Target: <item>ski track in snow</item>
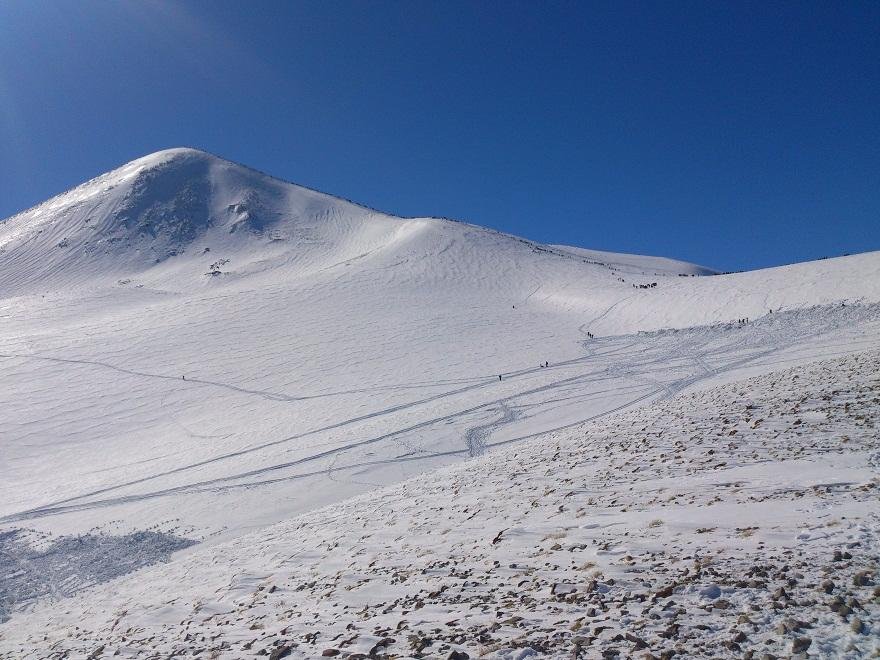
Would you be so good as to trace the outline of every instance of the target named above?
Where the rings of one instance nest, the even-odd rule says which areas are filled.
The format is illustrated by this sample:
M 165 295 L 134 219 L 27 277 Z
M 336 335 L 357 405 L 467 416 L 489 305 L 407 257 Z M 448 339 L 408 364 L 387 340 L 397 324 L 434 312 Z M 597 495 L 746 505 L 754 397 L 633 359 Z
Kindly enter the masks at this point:
M 635 358 L 627 362 L 626 355 L 615 351 L 615 364 L 591 366 L 589 371 L 495 400 L 379 435 L 289 461 L 207 480 L 191 482 L 177 487 L 85 502 L 79 501 L 181 472 L 190 471 L 218 461 L 224 461 L 308 436 L 425 404 L 436 400 L 496 385 L 494 380 L 475 384 L 388 409 L 341 421 L 330 426 L 257 446 L 133 481 L 2 517 L 0 523 L 12 523 L 45 516 L 74 512 L 190 492 L 247 488 L 309 477 L 322 472 L 358 469 L 376 462 L 370 462 L 341 466 L 273 479 L 247 480 L 332 457 L 482 411 L 506 406 L 517 398 L 538 395 L 548 398 L 558 389 L 576 384 L 595 384 L 609 370 L 620 380 L 640 379 L 655 367 L 663 368 L 678 359 L 694 360 L 700 371 L 664 384 L 648 377 L 644 381 L 655 387 L 599 414 L 579 418 L 566 425 L 547 428 L 502 442 L 506 444 L 532 437 L 541 432 L 566 428 L 653 399 L 668 398 L 708 377 L 712 377 L 766 357 L 784 348 L 831 331 L 836 327 L 834 311 L 838 308 L 831 308 L 824 326 L 801 326 L 796 322 L 802 311 L 780 313 L 763 321 L 764 328 L 760 339 L 753 338 L 749 344 L 750 354 L 744 357 L 738 352 L 743 342 L 735 335 L 746 328 L 723 326 L 649 335 L 643 338 L 643 345 L 660 336 L 671 341 L 657 349 L 635 350 Z M 482 455 L 494 428 L 514 422 L 515 417 L 505 413 L 499 421 L 465 431 L 466 454 L 471 456 Z M 385 463 L 397 461 L 409 462 L 464 453 L 453 451 L 381 461 Z M 880 305 L 847 308 L 860 311 L 864 320 L 880 319 Z M 578 366 L 595 361 L 600 355 L 591 354 L 547 368 Z M 707 345 L 732 332 L 734 342 L 710 349 Z M 543 369 L 539 367 L 507 374 L 508 379 L 534 374 Z M 731 353 L 737 358 L 708 368 L 707 359 L 725 360 Z M 780 341 L 777 325 L 787 329 L 785 344 Z M 626 342 L 631 338 L 623 337 L 612 340 Z M 850 322 L 852 313 L 846 313 L 845 319 Z

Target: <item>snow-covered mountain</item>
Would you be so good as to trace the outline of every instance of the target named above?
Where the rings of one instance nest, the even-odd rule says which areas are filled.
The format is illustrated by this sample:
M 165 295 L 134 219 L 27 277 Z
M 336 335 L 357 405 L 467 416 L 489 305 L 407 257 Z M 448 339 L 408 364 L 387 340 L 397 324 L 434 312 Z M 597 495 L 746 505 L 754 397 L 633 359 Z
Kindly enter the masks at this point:
M 3 286 L 15 291 L 89 283 L 98 285 L 108 278 L 146 274 L 158 280 L 171 280 L 185 273 L 194 281 L 209 272 L 216 252 L 236 257 L 235 273 L 292 261 L 304 271 L 358 255 L 352 251 L 375 248 L 394 238 L 395 226 L 379 214 L 332 197 L 283 182 L 193 149 L 171 149 L 138 159 L 3 222 L 0 244 L 9 267 L 4 269 Z
M 864 296 L 862 277 L 876 273 L 874 256 L 854 257 L 855 262 L 867 260 L 868 272 L 848 259 L 761 271 L 719 281 L 682 282 L 669 276 L 714 274 L 709 268 L 674 260 L 541 244 L 468 224 L 432 218 L 398 218 L 280 180 L 194 149 L 171 149 L 143 157 L 0 223 L 0 295 L 7 297 L 76 288 L 93 290 L 122 282 L 184 294 L 210 287 L 260 286 L 264 283 L 338 276 L 342 270 L 369 273 L 385 295 L 414 287 L 422 294 L 436 288 L 488 302 L 537 305 L 550 312 L 576 312 L 588 319 L 602 315 L 600 332 L 607 334 L 729 320 L 734 302 L 742 315 L 757 316 L 769 310 Z M 652 286 L 659 276 L 663 297 L 641 287 Z M 682 304 L 668 305 L 670 296 Z
M 433 218 L 398 218 L 279 180 L 200 151 L 174 148 L 139 159 L 0 223 L 0 570 L 16 566 L 0 582 L 0 619 L 33 601 L 70 594 L 198 543 L 180 554 L 199 552 L 332 503 L 534 438 L 573 432 L 585 422 L 715 385 L 880 345 L 880 252 L 728 275 L 678 261 L 546 245 L 468 224 Z

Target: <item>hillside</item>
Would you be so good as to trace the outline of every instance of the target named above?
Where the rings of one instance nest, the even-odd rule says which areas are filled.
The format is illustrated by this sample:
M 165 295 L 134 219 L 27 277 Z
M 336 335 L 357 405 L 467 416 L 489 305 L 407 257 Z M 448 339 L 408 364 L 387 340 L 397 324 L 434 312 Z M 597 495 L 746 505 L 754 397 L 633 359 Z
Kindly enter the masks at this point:
M 430 218 L 398 218 L 280 180 L 193 149 L 173 149 L 141 158 L 0 223 L 0 567 L 12 575 L 0 583 L 0 635 L 28 616 L 22 609 L 79 593 L 109 579 L 132 580 L 150 563 L 207 552 L 287 520 L 458 463 L 491 459 L 501 447 L 548 442 L 546 433 L 569 433 L 580 425 L 728 383 L 880 347 L 880 252 L 731 275 L 704 275 L 708 269 L 670 260 L 550 246 L 460 222 Z
M 822 361 L 711 389 L 546 436 L 483 458 L 314 512 L 143 572 L 137 580 L 118 581 L 59 604 L 39 607 L 20 625 L 2 631 L 10 657 L 26 657 L 37 647 L 82 657 L 205 654 L 209 657 L 494 657 L 758 657 L 794 655 L 859 658 L 878 652 L 877 554 L 880 519 L 876 508 L 880 451 L 876 430 L 880 353 L 875 351 Z

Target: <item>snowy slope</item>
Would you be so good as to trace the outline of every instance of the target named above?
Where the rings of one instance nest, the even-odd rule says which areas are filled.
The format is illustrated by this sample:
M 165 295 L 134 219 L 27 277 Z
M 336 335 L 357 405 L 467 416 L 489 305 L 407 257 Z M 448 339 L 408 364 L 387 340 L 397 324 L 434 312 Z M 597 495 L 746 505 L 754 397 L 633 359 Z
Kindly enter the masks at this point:
M 719 273 L 711 268 L 669 258 L 627 254 L 560 245 L 551 246 L 560 252 L 568 254 L 597 263 L 606 265 L 624 273 L 648 275 L 677 275 L 681 276 L 714 275 Z
M 877 594 L 880 519 L 876 505 L 880 474 L 880 442 L 877 437 L 879 352 L 871 350 L 721 386 L 542 437 L 486 457 L 316 511 L 219 546 L 203 548 L 167 566 L 158 566 L 59 603 L 41 605 L 17 625 L 0 629 L 0 645 L 10 658 L 40 657 L 47 649 L 73 657 L 162 657 L 199 652 L 208 657 L 450 657 L 452 651 L 485 658 L 658 657 L 784 657 L 808 649 L 809 657 L 862 658 L 879 651 L 880 609 Z
M 135 554 L 147 564 L 192 541 L 210 545 L 435 468 L 492 452 L 492 448 L 725 381 L 880 345 L 880 252 L 733 275 L 679 277 L 682 264 L 551 247 L 464 223 L 428 218 L 400 219 L 278 180 L 193 149 L 176 149 L 147 156 L 0 223 L 0 552 L 32 566 L 35 559 L 22 542 L 50 548 L 60 535 L 72 535 L 94 554 L 76 560 L 102 573 L 101 558 Z M 0 594 L 10 611 L 33 598 L 74 593 L 92 579 L 65 566 L 52 566 L 48 583 Z
M 112 278 L 147 273 L 155 280 L 168 282 L 184 273 L 194 279 L 204 274 L 215 259 L 205 248 L 237 258 L 236 270 L 259 269 L 259 262 L 295 262 L 301 271 L 357 256 L 356 250 L 368 250 L 392 238 L 400 223 L 387 223 L 368 210 L 321 193 L 285 183 L 193 149 L 172 149 L 141 158 L 5 221 L 0 230 L 0 248 L 5 260 L 0 287 L 10 293 L 50 290 L 62 286 L 106 284 Z M 199 266 L 194 273 L 187 269 L 197 260 Z

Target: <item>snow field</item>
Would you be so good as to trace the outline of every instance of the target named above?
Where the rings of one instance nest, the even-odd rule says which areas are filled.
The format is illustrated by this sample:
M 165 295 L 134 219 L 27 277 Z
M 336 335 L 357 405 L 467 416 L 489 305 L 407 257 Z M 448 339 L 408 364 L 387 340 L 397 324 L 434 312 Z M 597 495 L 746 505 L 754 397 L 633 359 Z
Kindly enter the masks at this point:
M 198 549 L 170 564 L 156 566 L 57 603 L 38 605 L 14 627 L 2 629 L 8 657 L 37 657 L 49 650 L 81 658 L 102 647 L 102 653 L 134 657 L 199 650 L 219 658 L 288 652 L 292 658 L 334 654 L 343 657 L 444 657 L 455 651 L 475 657 L 580 657 L 761 656 L 804 652 L 825 657 L 863 657 L 878 649 L 878 475 L 879 351 L 870 351 L 820 361 L 684 395 L 549 435 L 319 510 L 223 544 Z
M 788 653 L 792 634 L 771 635 L 772 616 L 722 636 L 728 615 L 766 597 L 762 586 L 737 587 L 733 575 L 799 590 L 822 565 L 849 614 L 824 614 L 824 600 L 805 595 L 765 603 L 813 625 L 808 653 L 856 655 L 872 650 L 850 614 L 871 631 L 876 619 L 862 592 L 842 589 L 877 558 L 869 476 L 880 459 L 854 448 L 871 444 L 842 401 L 872 421 L 871 401 L 859 399 L 880 348 L 880 252 L 725 276 L 679 261 L 545 245 L 467 224 L 432 218 L 399 218 L 284 182 L 193 149 L 174 149 L 144 157 L 0 223 L 0 571 L 0 645 L 9 655 L 94 654 L 101 644 L 136 657 L 150 648 L 204 650 L 223 658 L 252 653 L 447 655 L 453 651 L 501 657 L 580 652 L 586 656 L 686 649 Z M 796 427 L 783 408 L 804 381 L 822 397 Z M 769 421 L 752 429 L 729 421 L 752 388 Z M 711 598 L 682 582 L 664 611 L 645 608 L 685 567 Z M 657 637 L 658 623 L 671 619 L 684 633 Z M 826 564 L 831 548 L 852 556 Z M 562 478 L 578 487 L 561 500 Z

